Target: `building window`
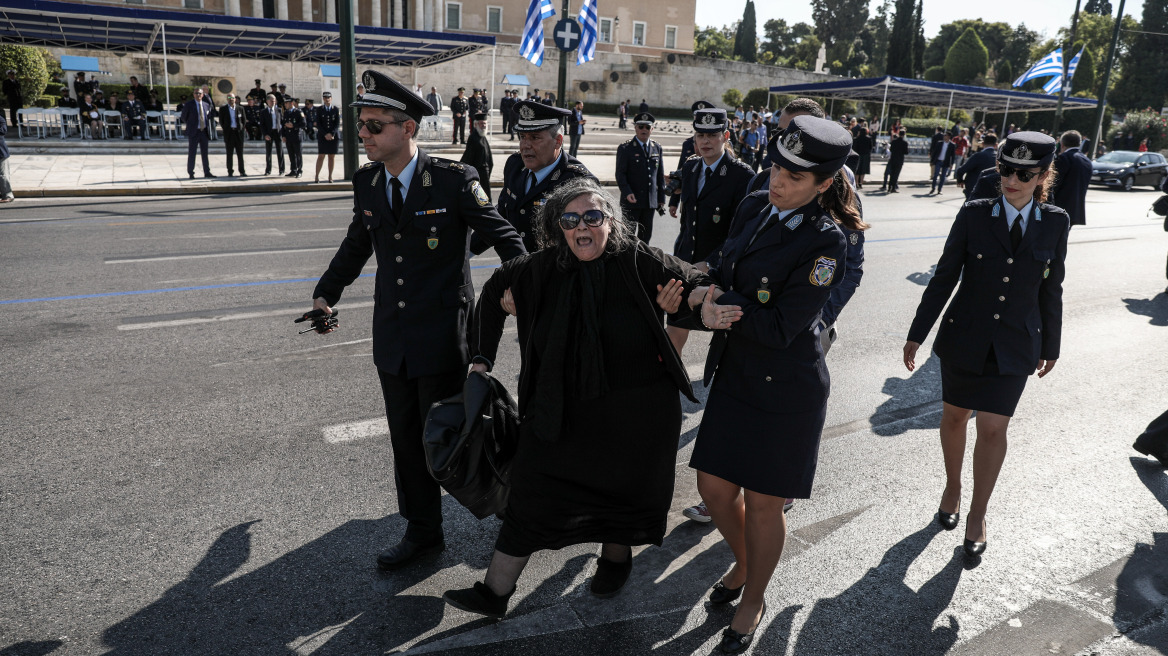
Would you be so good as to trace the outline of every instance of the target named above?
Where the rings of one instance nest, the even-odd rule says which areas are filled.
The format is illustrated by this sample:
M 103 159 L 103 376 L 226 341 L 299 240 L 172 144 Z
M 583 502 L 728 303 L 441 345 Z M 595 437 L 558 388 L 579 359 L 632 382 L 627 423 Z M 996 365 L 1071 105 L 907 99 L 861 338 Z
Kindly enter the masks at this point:
M 487 31 L 493 33 L 501 33 L 502 11 L 502 7 L 494 6 L 487 6 Z
M 665 26 L 665 36 L 664 47 L 667 49 L 676 49 L 676 44 L 677 26 Z
M 189 9 L 202 9 L 202 0 L 184 0 L 183 3 L 184 8 Z
M 458 2 L 447 2 L 446 7 L 446 23 L 445 28 L 449 30 L 461 30 L 461 13 L 462 5 Z
M 604 43 L 612 43 L 612 20 L 607 18 L 599 18 L 599 42 Z
M 639 21 L 634 21 L 633 26 L 633 34 L 632 45 L 644 46 L 646 42 L 646 37 L 647 23 Z
M 127 4 L 144 4 L 144 0 L 125 0 Z

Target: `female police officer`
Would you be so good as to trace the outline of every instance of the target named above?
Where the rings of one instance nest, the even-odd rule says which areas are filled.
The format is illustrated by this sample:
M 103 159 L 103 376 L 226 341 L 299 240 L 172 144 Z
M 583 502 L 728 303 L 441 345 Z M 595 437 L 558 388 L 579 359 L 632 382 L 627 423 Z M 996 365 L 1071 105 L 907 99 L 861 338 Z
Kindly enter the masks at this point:
M 1005 456 L 1007 427 L 1030 374 L 1037 369 L 1039 378 L 1050 372 L 1059 356 L 1062 315 L 1062 285 L 1070 219 L 1062 209 L 1042 202 L 1053 185 L 1054 139 L 1038 132 L 1019 132 L 1008 135 L 998 154 L 1001 196 L 968 201 L 957 215 L 932 278 L 923 295 L 904 347 L 904 364 L 912 372 L 916 354 L 960 278 L 962 284 L 944 316 L 933 347 L 941 363 L 943 410 L 940 432 L 947 481 L 936 519 L 948 531 L 958 525 L 961 496 L 961 474 L 968 418 L 975 409 L 977 436 L 973 466 L 974 490 L 968 515 L 964 546 L 967 554 L 976 558 L 986 549 L 986 508 Z
M 810 116 L 797 116 L 772 149 L 773 171 L 767 193 L 770 201 L 761 211 L 737 212 L 710 275 L 724 291 L 716 300 L 719 306 L 741 306 L 741 315 L 729 330 L 735 312 L 717 313 L 707 326 L 715 330 L 706 365 L 706 384 L 717 371 L 690 463 L 698 472 L 698 488 L 712 518 L 735 555 L 735 565 L 709 596 L 715 605 L 743 598 L 720 646 L 725 653 L 737 653 L 748 648 L 765 611 L 764 592 L 781 555 L 787 530 L 783 510 L 785 497 L 810 497 L 829 388 L 828 375 L 819 343 L 817 321 L 832 289 L 839 284 L 846 253 L 845 236 L 828 213 L 845 208 L 833 179 L 849 154 L 852 136 L 838 124 Z M 694 291 L 715 297 L 717 289 Z M 742 210 L 759 206 L 743 203 Z

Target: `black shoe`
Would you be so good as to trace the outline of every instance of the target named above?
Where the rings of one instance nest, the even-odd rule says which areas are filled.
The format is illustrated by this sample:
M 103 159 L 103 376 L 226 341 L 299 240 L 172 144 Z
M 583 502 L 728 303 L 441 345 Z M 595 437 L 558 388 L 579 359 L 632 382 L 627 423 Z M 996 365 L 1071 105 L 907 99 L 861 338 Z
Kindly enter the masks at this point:
M 1143 455 L 1155 457 L 1163 466 L 1168 467 L 1168 447 L 1162 447 L 1158 448 L 1157 445 L 1152 444 L 1152 440 L 1146 438 L 1144 433 L 1133 444 L 1134 449 Z
M 959 522 L 960 516 L 960 512 L 954 513 L 947 513 L 940 509 L 939 509 L 936 515 L 936 521 L 945 531 L 950 531 L 955 529 Z
M 380 554 L 377 558 L 378 568 L 384 570 L 393 570 L 401 567 L 423 556 L 438 553 L 444 550 L 445 546 L 443 539 L 428 545 L 422 545 L 404 539 L 395 546 Z
M 729 627 L 724 630 L 722 639 L 720 646 L 721 651 L 726 654 L 735 654 L 743 652 L 752 644 L 754 636 L 758 628 L 761 624 L 766 612 L 766 603 L 764 601 L 758 622 L 753 630 L 749 633 L 744 634 L 736 631 Z
M 189 177 L 192 181 L 195 177 L 193 173 L 190 173 L 189 176 Z
M 973 557 L 980 557 L 986 549 L 986 542 L 977 542 L 967 539 L 965 539 L 963 544 L 966 555 Z
M 285 175 L 285 177 L 294 177 L 296 176 L 295 172 L 290 172 Z
M 714 605 L 723 605 L 735 601 L 740 597 L 745 585 L 745 582 L 738 587 L 732 589 L 725 586 L 722 580 L 719 580 L 714 586 L 709 598 L 710 603 Z
M 234 177 L 234 173 L 231 171 L 229 171 L 227 175 L 227 177 Z
M 267 176 L 271 174 L 271 170 L 270 169 L 266 169 L 263 175 Z
M 218 177 L 214 175 L 209 172 L 207 172 L 204 174 L 204 178 L 215 178 Z
M 626 582 L 631 572 L 632 564 L 632 555 L 630 550 L 629 558 L 623 562 L 616 562 L 600 557 L 597 562 L 597 569 L 592 579 L 589 591 L 598 598 L 608 598 L 617 594 Z
M 239 175 L 241 176 L 239 177 L 247 177 L 247 175 L 245 172 L 241 171 Z
M 505 616 L 509 600 L 515 591 L 514 587 L 510 593 L 501 596 L 494 593 L 483 583 L 477 581 L 471 589 L 447 590 L 443 595 L 443 599 L 452 606 L 461 610 L 486 616 L 491 618 L 500 619 Z

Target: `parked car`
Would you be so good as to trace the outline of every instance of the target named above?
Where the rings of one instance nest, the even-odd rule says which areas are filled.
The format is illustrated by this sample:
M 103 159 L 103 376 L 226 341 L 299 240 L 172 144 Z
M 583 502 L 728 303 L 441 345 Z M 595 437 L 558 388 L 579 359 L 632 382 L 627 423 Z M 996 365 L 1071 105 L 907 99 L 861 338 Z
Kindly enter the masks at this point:
M 1117 150 L 1106 153 L 1092 163 L 1093 171 L 1091 183 L 1122 187 L 1125 191 L 1130 191 L 1133 187 L 1145 185 L 1159 189 L 1168 177 L 1168 162 L 1160 153 Z

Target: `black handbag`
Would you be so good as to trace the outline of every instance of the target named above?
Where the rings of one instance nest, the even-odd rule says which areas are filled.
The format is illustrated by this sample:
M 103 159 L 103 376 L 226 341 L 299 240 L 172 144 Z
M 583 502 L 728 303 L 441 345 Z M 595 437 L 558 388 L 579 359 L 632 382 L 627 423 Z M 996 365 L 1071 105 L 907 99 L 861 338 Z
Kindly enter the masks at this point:
M 502 512 L 506 505 L 509 489 L 510 466 L 518 445 L 519 421 L 517 406 L 503 385 L 490 375 L 472 372 L 465 383 L 462 393 L 433 404 L 427 416 L 423 437 L 423 444 L 428 468 L 433 479 L 462 505 L 480 519 Z

